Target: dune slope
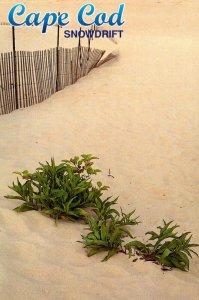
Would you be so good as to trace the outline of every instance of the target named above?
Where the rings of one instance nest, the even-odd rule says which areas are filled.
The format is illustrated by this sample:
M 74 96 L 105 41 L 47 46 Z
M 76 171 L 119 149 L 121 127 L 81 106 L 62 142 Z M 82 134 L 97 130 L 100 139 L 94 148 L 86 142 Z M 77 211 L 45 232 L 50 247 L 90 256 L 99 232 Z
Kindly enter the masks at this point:
M 140 261 L 134 263 L 122 254 L 113 257 L 106 263 L 101 263 L 102 254 L 88 259 L 82 245 L 76 242 L 84 231 L 84 225 L 60 222 L 57 228 L 52 220 L 36 212 L 18 214 L 12 211 L 20 201 L 5 200 L 3 196 L 9 193 L 8 185 L 14 180 L 13 171 L 27 169 L 33 171 L 39 161 L 49 160 L 53 156 L 56 161 L 82 153 L 93 153 L 101 159 L 96 164 L 103 171 L 99 178 L 112 187 L 108 194 L 119 195 L 119 202 L 125 210 L 135 209 L 142 222 L 132 233 L 139 238 L 144 237 L 144 232 L 153 229 L 161 223 L 162 219 L 174 220 L 181 226 L 180 231 L 192 231 L 195 242 L 199 241 L 198 224 L 199 207 L 198 202 L 198 188 L 199 108 L 198 97 L 199 63 L 198 58 L 199 48 L 198 35 L 194 27 L 198 24 L 195 16 L 199 8 L 196 1 L 150 1 L 132 1 L 128 0 L 127 21 L 124 38 L 119 42 L 120 57 L 94 70 L 75 84 L 56 94 L 41 104 L 0 116 L 0 260 L 0 281 L 1 299 L 8 300 L 95 299 L 99 300 L 122 299 L 162 300 L 171 299 L 198 299 L 199 291 L 199 258 L 192 260 L 190 272 L 186 273 L 177 270 L 163 273 L 157 265 Z M 109 168 L 115 178 L 107 177 Z M 55 1 L 60 5 L 64 5 L 62 1 Z M 112 0 L 109 7 L 113 6 Z

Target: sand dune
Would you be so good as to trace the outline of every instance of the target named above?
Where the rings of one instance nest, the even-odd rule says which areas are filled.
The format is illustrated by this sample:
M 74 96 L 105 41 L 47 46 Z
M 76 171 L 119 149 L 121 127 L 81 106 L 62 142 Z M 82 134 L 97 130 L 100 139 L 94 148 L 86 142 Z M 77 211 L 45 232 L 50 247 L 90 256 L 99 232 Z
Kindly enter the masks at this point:
M 56 94 L 41 104 L 0 116 L 0 251 L 0 299 L 7 300 L 99 299 L 148 299 L 160 300 L 173 299 L 199 299 L 199 259 L 195 258 L 191 263 L 190 272 L 186 273 L 176 270 L 163 273 L 157 265 L 140 261 L 133 263 L 125 256 L 121 254 L 112 258 L 106 263 L 101 263 L 101 254 L 87 259 L 85 251 L 77 241 L 84 229 L 85 225 L 60 222 L 57 228 L 53 221 L 36 212 L 18 214 L 12 211 L 19 201 L 5 200 L 3 196 L 9 192 L 8 186 L 15 177 L 11 172 L 21 169 L 34 170 L 38 162 L 55 157 L 56 161 L 82 153 L 93 153 L 101 159 L 96 164 L 104 172 L 98 177 L 111 187 L 109 194 L 120 195 L 119 202 L 125 210 L 135 209 L 143 224 L 134 229 L 133 234 L 140 239 L 148 229 L 155 229 L 163 219 L 169 220 L 173 219 L 180 224 L 182 231 L 192 231 L 195 243 L 199 241 L 198 224 L 199 209 L 198 200 L 198 186 L 199 110 L 198 95 L 199 67 L 198 16 L 199 8 L 198 1 L 146 1 L 125 1 L 127 5 L 125 35 L 118 45 L 120 57 L 93 71 L 75 84 Z M 41 1 L 41 8 L 65 7 L 65 1 Z M 101 6 L 105 5 L 111 10 L 118 1 L 92 1 Z M 0 15 L 5 17 L 6 10 L 15 1 L 8 1 Z M 77 8 L 81 1 L 69 2 L 68 6 Z M 115 178 L 107 177 L 109 168 Z M 35 1 L 24 1 L 33 6 Z

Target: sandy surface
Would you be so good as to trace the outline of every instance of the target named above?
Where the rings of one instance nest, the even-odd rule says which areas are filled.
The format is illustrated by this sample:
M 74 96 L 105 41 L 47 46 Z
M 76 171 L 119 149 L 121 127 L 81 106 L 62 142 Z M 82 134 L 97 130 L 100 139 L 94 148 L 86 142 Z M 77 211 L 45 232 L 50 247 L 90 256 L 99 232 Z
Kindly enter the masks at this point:
M 198 195 L 199 164 L 198 159 L 199 137 L 199 105 L 198 101 L 199 87 L 199 30 L 199 5 L 198 1 L 157 1 L 149 0 L 127 2 L 125 38 L 119 44 L 120 58 L 95 70 L 74 85 L 60 92 L 41 104 L 0 117 L 0 242 L 0 299 L 5 300 L 28 300 L 117 299 L 152 299 L 157 300 L 176 299 L 199 300 L 199 259 L 192 260 L 190 272 L 186 273 L 176 270 L 164 274 L 157 265 L 140 261 L 133 263 L 121 253 L 105 263 L 101 263 L 101 254 L 88 259 L 80 243 L 76 243 L 84 231 L 84 225 L 60 223 L 57 228 L 53 221 L 36 212 L 17 214 L 11 210 L 19 203 L 2 197 L 9 192 L 7 187 L 15 177 L 11 172 L 20 169 L 34 170 L 39 161 L 44 161 L 52 156 L 57 160 L 83 153 L 92 153 L 101 158 L 96 165 L 104 171 L 99 177 L 112 187 L 109 194 L 120 195 L 120 204 L 127 210 L 136 208 L 143 223 L 134 229 L 133 234 L 140 238 L 147 230 L 155 229 L 161 222 L 163 218 L 167 220 L 175 219 L 181 226 L 181 231 L 188 230 L 193 232 L 195 242 L 199 242 L 198 221 L 199 212 Z M 48 1 L 47 7 L 65 7 L 64 1 Z M 7 2 L 3 12 L 13 1 L 0 1 L 1 6 Z M 113 8 L 113 1 L 106 1 L 106 7 Z M 107 176 L 109 167 L 115 179 Z M 45 7 L 45 1 L 41 1 L 41 7 Z M 104 1 L 92 1 L 102 5 Z M 83 2 L 75 1 L 77 6 Z M 71 1 L 66 5 L 72 7 Z

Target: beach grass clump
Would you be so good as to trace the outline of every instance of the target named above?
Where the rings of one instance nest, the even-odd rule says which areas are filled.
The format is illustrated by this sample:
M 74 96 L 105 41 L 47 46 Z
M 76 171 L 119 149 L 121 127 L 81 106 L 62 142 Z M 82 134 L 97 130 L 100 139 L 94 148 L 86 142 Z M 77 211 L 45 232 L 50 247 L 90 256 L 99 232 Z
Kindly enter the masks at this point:
M 119 252 L 127 254 L 124 246 L 124 242 L 125 242 L 124 238 L 129 237 L 133 239 L 133 237 L 127 225 L 136 225 L 139 223 L 136 218 L 130 218 L 134 214 L 134 210 L 128 214 L 122 212 L 122 216 L 117 210 L 117 212 L 113 212 L 114 216 L 112 215 L 107 217 L 102 215 L 97 221 L 95 218 L 91 217 L 88 219 L 88 223 L 90 232 L 86 236 L 82 235 L 82 242 L 87 250 L 87 254 L 89 257 L 103 251 L 109 252 L 102 261 L 107 261 L 111 257 Z
M 7 195 L 6 198 L 22 200 L 24 203 L 14 209 L 18 212 L 23 212 L 31 210 L 37 210 L 48 215 L 56 220 L 56 221 L 61 218 L 67 220 L 72 220 L 72 221 L 85 218 L 89 212 L 85 209 L 95 207 L 96 200 L 102 195 L 103 191 L 108 189 L 108 186 L 103 186 L 101 182 L 98 182 L 96 187 L 92 184 L 92 176 L 97 174 L 101 170 L 93 168 L 93 160 L 98 159 L 90 154 L 84 154 L 80 157 L 75 157 L 69 160 L 63 160 L 60 164 L 56 165 L 52 157 L 51 162 L 39 163 L 39 166 L 33 174 L 26 170 L 22 172 L 15 172 L 22 180 L 21 182 L 18 177 L 16 182 L 12 186 L 8 187 L 18 195 Z
M 100 252 L 108 252 L 104 259 L 101 261 L 105 261 L 114 255 L 120 252 L 127 254 L 124 246 L 125 239 L 126 237 L 133 238 L 129 229 L 128 226 L 133 226 L 139 224 L 138 220 L 137 222 L 138 217 L 134 217 L 135 210 L 134 210 L 127 214 L 122 211 L 120 212 L 115 208 L 112 207 L 117 204 L 118 198 L 111 200 L 111 196 L 104 200 L 103 201 L 100 197 L 96 199 L 96 206 L 94 210 L 95 214 L 94 216 L 88 218 L 88 222 L 89 228 L 86 229 L 90 231 L 87 235 L 82 235 L 82 240 L 81 242 L 87 250 L 88 257 L 92 256 Z
M 82 240 L 78 242 L 83 244 L 87 251 L 89 257 L 101 252 L 106 252 L 106 255 L 102 261 L 106 261 L 114 255 L 118 253 L 123 253 L 131 257 L 136 254 L 142 259 L 161 265 L 163 270 L 170 270 L 176 268 L 185 271 L 189 271 L 189 261 L 193 254 L 198 255 L 192 248 L 199 246 L 198 244 L 191 243 L 192 236 L 189 231 L 179 235 L 175 231 L 178 225 L 173 225 L 173 221 L 166 223 L 163 219 L 163 226 L 158 226 L 159 232 L 150 231 L 145 234 L 150 236 L 149 240 L 150 242 L 144 243 L 135 239 L 132 235 L 130 229 L 134 226 L 139 224 L 138 217 L 134 217 L 135 210 L 125 214 L 122 209 L 118 210 L 118 198 L 104 197 L 104 193 L 109 187 L 104 185 L 99 181 L 93 185 L 93 177 L 101 171 L 93 167 L 96 157 L 90 154 L 85 154 L 63 161 L 57 165 L 52 157 L 51 162 L 39 163 L 39 167 L 32 173 L 26 170 L 22 172 L 13 172 L 18 175 L 16 183 L 9 187 L 16 194 L 4 196 L 5 198 L 20 200 L 24 202 L 14 209 L 16 212 L 25 212 L 31 210 L 36 210 L 53 218 L 56 222 L 60 219 L 67 221 L 76 221 L 83 220 L 88 226 L 89 233 L 86 235 L 82 235 Z
M 156 241 L 153 243 L 144 243 L 135 240 L 130 242 L 126 245 L 126 249 L 131 257 L 132 253 L 132 249 L 135 249 L 137 254 L 147 261 L 151 261 L 161 265 L 163 270 L 169 270 L 173 268 L 177 268 L 183 271 L 189 271 L 189 258 L 192 258 L 192 254 L 199 255 L 191 248 L 199 246 L 198 244 L 192 244 L 191 241 L 192 235 L 190 235 L 190 232 L 186 232 L 180 235 L 174 230 L 180 226 L 176 225 L 172 225 L 173 221 L 166 223 L 163 219 L 163 226 L 156 227 L 159 229 L 158 233 L 150 231 L 145 234 L 150 236 L 149 241 Z

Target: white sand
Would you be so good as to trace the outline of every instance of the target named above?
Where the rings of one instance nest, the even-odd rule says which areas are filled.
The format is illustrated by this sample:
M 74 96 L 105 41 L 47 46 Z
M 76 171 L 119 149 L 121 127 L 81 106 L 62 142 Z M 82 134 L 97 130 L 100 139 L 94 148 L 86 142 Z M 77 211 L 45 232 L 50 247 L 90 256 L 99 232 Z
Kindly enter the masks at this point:
M 195 243 L 199 241 L 198 222 L 199 211 L 198 198 L 198 186 L 199 106 L 198 101 L 199 85 L 199 41 L 198 20 L 199 6 L 198 1 L 151 0 L 135 1 L 129 0 L 126 15 L 127 21 L 124 38 L 119 44 L 120 58 L 95 70 L 76 84 L 65 89 L 41 104 L 0 117 L 0 242 L 0 299 L 5 300 L 28 300 L 117 299 L 152 299 L 156 300 L 177 299 L 199 300 L 199 259 L 192 260 L 190 272 L 186 273 L 176 270 L 164 273 L 155 264 L 139 261 L 133 264 L 126 256 L 119 254 L 105 263 L 100 262 L 102 254 L 88 259 L 82 245 L 76 242 L 84 231 L 84 225 L 59 222 L 58 227 L 49 219 L 36 212 L 17 214 L 11 210 L 20 202 L 3 199 L 3 196 L 9 192 L 8 186 L 15 177 L 11 171 L 27 169 L 33 171 L 39 161 L 44 161 L 52 156 L 57 160 L 83 153 L 92 153 L 101 158 L 96 165 L 104 171 L 100 176 L 103 181 L 111 186 L 110 194 L 120 196 L 120 204 L 127 210 L 136 208 L 143 223 L 134 229 L 133 234 L 140 238 L 148 230 L 155 229 L 161 222 L 163 218 L 167 220 L 173 219 L 181 225 L 181 230 L 192 231 Z M 71 1 L 47 1 L 40 1 L 43 7 L 72 7 Z M 113 1 L 106 1 L 105 7 L 114 8 Z M 109 167 L 115 179 L 107 177 Z M 77 8 L 82 1 L 75 1 Z M 101 5 L 104 1 L 92 1 Z M 6 1 L 11 5 L 14 1 Z

